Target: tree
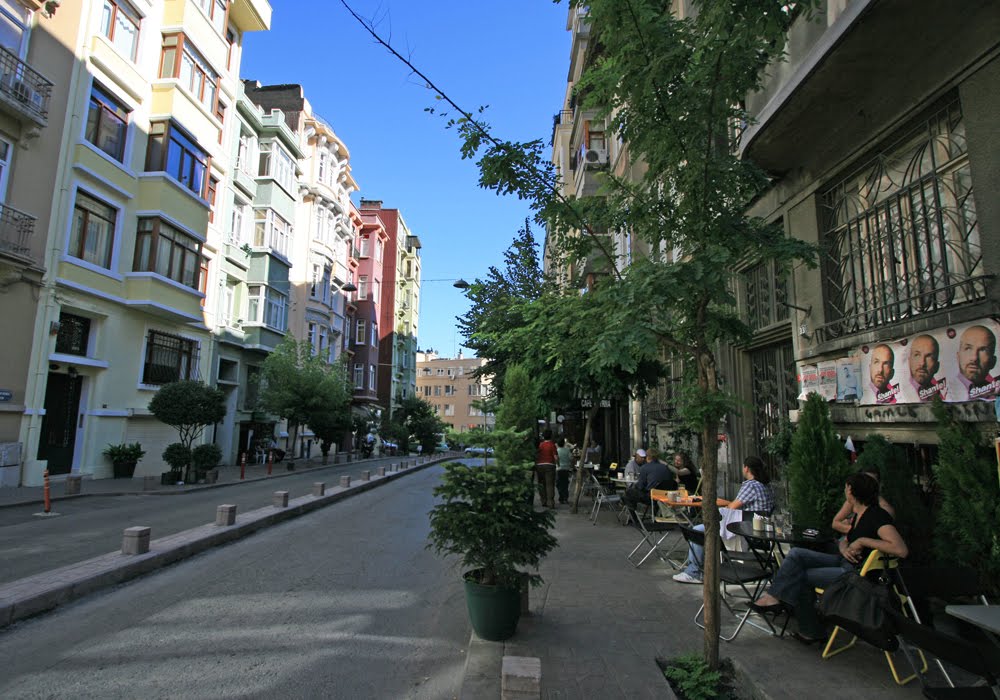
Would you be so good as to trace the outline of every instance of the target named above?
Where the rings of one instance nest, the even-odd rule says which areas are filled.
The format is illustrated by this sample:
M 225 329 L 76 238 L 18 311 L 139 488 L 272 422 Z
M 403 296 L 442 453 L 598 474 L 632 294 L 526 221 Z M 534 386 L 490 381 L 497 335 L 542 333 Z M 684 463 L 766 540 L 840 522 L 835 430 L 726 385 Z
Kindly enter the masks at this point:
M 180 443 L 189 456 L 193 442 L 202 434 L 205 426 L 221 421 L 226 416 L 225 399 L 223 393 L 219 390 L 194 380 L 185 380 L 166 384 L 161 387 L 149 402 L 148 408 L 158 420 L 176 429 L 179 433 Z M 187 468 L 190 469 L 190 457 L 187 458 Z M 185 474 L 185 479 L 190 481 L 190 474 Z
M 353 395 L 353 387 L 348 378 L 346 364 L 343 358 L 323 372 L 322 382 L 316 388 L 319 399 L 315 402 L 314 409 L 308 412 L 306 423 L 319 439 L 323 464 L 327 463 L 329 451 L 332 445 L 342 439 L 352 428 L 351 402 Z
M 424 454 L 429 454 L 433 453 L 438 442 L 439 436 L 447 430 L 447 425 L 439 418 L 432 405 L 421 398 L 415 396 L 411 396 L 403 400 L 398 410 L 401 415 L 402 421 L 408 430 L 408 434 L 413 436 L 421 447 Z
M 703 495 L 708 503 L 717 499 L 717 435 L 721 421 L 736 405 L 717 372 L 718 347 L 745 344 L 751 332 L 739 316 L 732 284 L 733 270 L 741 264 L 770 263 L 781 274 L 797 261 L 813 262 L 813 247 L 785 236 L 782 228 L 744 214 L 768 183 L 767 175 L 740 157 L 734 124 L 748 123 L 750 116 L 740 106 L 747 95 L 760 88 L 764 69 L 781 57 L 791 17 L 814 10 L 818 0 L 795 2 L 794 14 L 783 0 L 694 0 L 695 12 L 681 20 L 661 0 L 570 0 L 570 6 L 589 13 L 591 53 L 575 92 L 576 102 L 604 117 L 607 141 L 617 138 L 627 143 L 633 181 L 606 174 L 601 196 L 572 201 L 561 194 L 559 177 L 545 156 L 543 139 L 518 143 L 497 138 L 478 115 L 459 106 L 360 18 L 368 31 L 429 85 L 461 139 L 461 156 L 478 160 L 481 186 L 528 200 L 560 256 L 570 263 L 601 258 L 607 275 L 571 302 L 558 297 L 539 311 L 543 318 L 552 307 L 598 311 L 600 324 L 588 319 L 589 336 L 581 337 L 570 319 L 548 316 L 548 353 L 536 358 L 556 370 L 552 377 L 531 373 L 549 387 L 588 389 L 592 398 L 607 396 L 632 375 L 639 378 L 662 349 L 686 365 L 680 414 L 687 426 L 701 434 Z M 711 669 L 718 666 L 719 590 L 717 564 L 719 556 L 718 511 L 707 508 L 706 519 L 704 655 Z M 636 261 L 624 273 L 617 268 L 604 231 L 626 232 L 651 250 L 650 258 Z
M 989 448 L 988 437 L 973 424 L 960 421 L 951 409 L 939 399 L 935 399 L 934 410 L 940 442 L 938 462 L 933 468 L 941 500 L 935 531 L 936 554 L 940 561 L 973 564 L 980 575 L 980 583 L 995 595 L 1000 587 L 1000 484 L 997 473 L 996 456 Z
M 497 459 L 502 463 L 512 465 L 526 463 L 533 464 L 535 453 L 535 441 L 538 425 L 538 418 L 544 415 L 544 406 L 539 399 L 533 380 L 524 365 L 514 364 L 507 367 L 503 381 L 503 397 L 496 409 L 496 429 L 511 431 L 521 437 L 515 440 L 504 440 L 495 446 Z
M 790 506 L 795 521 L 799 526 L 819 528 L 826 527 L 830 523 L 844 500 L 844 483 L 851 470 L 844 445 L 834 432 L 826 400 L 818 394 L 810 393 L 801 412 L 798 426 L 793 435 L 789 463 L 787 469 Z

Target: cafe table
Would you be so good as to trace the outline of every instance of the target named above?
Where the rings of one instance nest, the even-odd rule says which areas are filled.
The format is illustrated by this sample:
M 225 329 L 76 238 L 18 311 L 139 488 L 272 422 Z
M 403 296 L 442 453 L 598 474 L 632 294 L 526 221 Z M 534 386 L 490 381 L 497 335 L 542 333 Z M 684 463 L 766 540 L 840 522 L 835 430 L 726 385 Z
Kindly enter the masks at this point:
M 945 609 L 946 613 L 976 626 L 984 630 L 995 644 L 1000 645 L 1000 606 L 995 606 L 976 604 L 969 605 L 947 605 Z
M 675 501 L 666 495 L 653 495 L 652 499 L 673 509 L 678 516 L 683 519 L 688 526 L 694 526 L 694 519 L 688 514 L 688 509 L 693 508 L 703 508 L 703 499 L 697 496 L 684 498 L 679 498 Z M 728 505 L 729 501 L 725 499 L 718 498 L 715 503 L 720 507 Z
M 820 551 L 835 541 L 834 536 L 828 532 L 820 532 L 815 535 L 807 535 L 800 529 L 783 528 L 780 532 L 775 526 L 768 530 L 754 529 L 752 520 L 745 520 L 728 524 L 726 529 L 733 534 L 768 542 L 772 550 L 777 549 L 779 555 L 784 558 L 785 552 L 783 545 L 790 547 L 801 547 Z

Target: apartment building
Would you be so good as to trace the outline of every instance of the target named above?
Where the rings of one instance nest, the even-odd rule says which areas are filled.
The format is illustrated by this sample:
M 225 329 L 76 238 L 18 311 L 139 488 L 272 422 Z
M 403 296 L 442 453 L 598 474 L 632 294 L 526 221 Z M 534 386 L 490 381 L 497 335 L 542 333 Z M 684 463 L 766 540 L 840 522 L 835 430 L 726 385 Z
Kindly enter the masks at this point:
M 360 210 L 361 226 L 357 241 L 359 266 L 357 272 L 357 288 L 354 315 L 354 330 L 348 344 L 349 360 L 354 388 L 354 404 L 361 415 L 368 415 L 369 411 L 389 410 L 388 404 L 381 401 L 378 393 L 379 375 L 390 368 L 380 366 L 380 324 L 382 304 L 383 279 L 385 272 L 389 237 L 385 225 L 375 211 Z M 389 266 L 395 266 L 392 259 Z
M 473 373 L 485 364 L 485 360 L 478 358 L 464 358 L 460 352 L 456 358 L 444 358 L 432 351 L 416 352 L 416 395 L 432 405 L 440 418 L 450 429 L 461 432 L 474 428 L 491 428 L 494 424 L 494 414 L 484 414 L 482 410 L 473 404 L 489 397 L 491 393 L 490 379 L 473 377 Z
M 413 396 L 416 388 L 416 338 L 419 315 L 420 269 L 420 240 L 410 230 L 398 209 L 383 207 L 382 201 L 362 199 L 360 205 L 361 214 L 374 214 L 385 228 L 387 238 L 380 301 L 380 318 L 379 371 L 377 388 L 379 403 L 387 407 L 391 414 L 406 397 Z

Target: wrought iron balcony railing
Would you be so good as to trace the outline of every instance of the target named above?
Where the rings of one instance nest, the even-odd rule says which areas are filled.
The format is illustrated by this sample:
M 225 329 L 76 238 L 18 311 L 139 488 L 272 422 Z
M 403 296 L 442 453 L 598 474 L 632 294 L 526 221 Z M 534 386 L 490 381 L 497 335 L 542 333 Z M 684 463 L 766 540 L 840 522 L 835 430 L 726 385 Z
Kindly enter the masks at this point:
M 0 253 L 12 254 L 24 257 L 30 257 L 30 239 L 34 232 L 36 217 L 6 205 L 0 204 Z
M 28 115 L 34 121 L 42 125 L 47 123 L 49 103 L 53 86 L 53 83 L 34 70 L 6 48 L 0 47 L 0 93 L 7 102 Z

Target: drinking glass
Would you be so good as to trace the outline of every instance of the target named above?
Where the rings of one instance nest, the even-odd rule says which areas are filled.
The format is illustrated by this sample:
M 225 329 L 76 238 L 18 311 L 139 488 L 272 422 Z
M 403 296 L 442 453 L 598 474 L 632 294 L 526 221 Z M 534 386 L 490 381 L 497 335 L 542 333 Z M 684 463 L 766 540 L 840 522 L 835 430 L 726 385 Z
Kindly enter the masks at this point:
M 776 512 L 773 516 L 773 522 L 775 529 L 776 534 L 780 536 L 784 535 L 785 529 L 785 514 L 782 512 Z

